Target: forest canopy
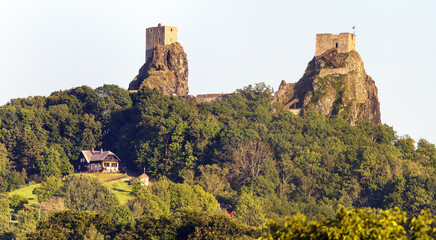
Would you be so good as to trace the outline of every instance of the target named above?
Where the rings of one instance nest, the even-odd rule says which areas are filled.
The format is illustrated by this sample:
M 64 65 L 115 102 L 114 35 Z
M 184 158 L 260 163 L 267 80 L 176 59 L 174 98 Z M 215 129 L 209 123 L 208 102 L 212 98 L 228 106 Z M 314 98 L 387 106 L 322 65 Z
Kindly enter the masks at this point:
M 127 204 L 135 219 L 145 214 L 158 218 L 162 216 L 179 217 L 192 211 L 200 210 L 212 214 L 216 206 L 225 204 L 234 207 L 234 219 L 251 226 L 260 226 L 268 219 L 277 219 L 303 213 L 309 220 L 318 221 L 335 217 L 338 210 L 357 208 L 388 209 L 396 207 L 410 218 L 418 216 L 422 210 L 427 210 L 429 214 L 436 214 L 436 150 L 435 145 L 423 139 L 416 141 L 408 136 L 398 136 L 392 127 L 361 120 L 353 127 L 341 116 L 323 116 L 314 111 L 305 112 L 301 117 L 271 104 L 273 89 L 263 84 L 256 84 L 236 91 L 220 101 L 209 103 L 199 103 L 192 99 L 164 95 L 155 89 L 143 88 L 136 92 L 129 92 L 114 85 L 105 85 L 96 89 L 85 86 L 55 92 L 47 97 L 32 97 L 12 100 L 7 104 L 0 107 L 0 192 L 5 193 L 31 182 L 43 182 L 50 178 L 71 175 L 74 171 L 73 167 L 82 149 L 107 149 L 117 154 L 128 169 L 139 172 L 145 171 L 158 184 L 143 192 L 137 190 L 135 200 Z M 181 201 L 195 197 L 198 201 L 176 207 L 171 199 L 177 197 Z M 80 179 L 68 177 L 63 182 L 63 189 L 76 181 L 78 185 Z M 109 206 L 120 204 L 111 200 Z M 162 192 L 161 188 L 168 187 L 168 192 Z M 103 209 L 104 206 L 84 210 Z M 108 191 L 107 198 L 112 198 Z

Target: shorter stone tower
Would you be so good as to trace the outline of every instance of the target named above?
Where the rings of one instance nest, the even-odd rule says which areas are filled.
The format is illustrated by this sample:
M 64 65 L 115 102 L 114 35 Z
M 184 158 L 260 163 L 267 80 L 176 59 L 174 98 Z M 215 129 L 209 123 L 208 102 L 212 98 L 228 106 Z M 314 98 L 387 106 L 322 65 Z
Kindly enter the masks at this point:
M 340 33 L 339 35 L 329 34 L 317 34 L 316 37 L 316 49 L 315 56 L 319 56 L 325 52 L 326 51 L 330 49 L 336 48 L 338 53 L 342 53 L 349 52 L 353 50 L 355 50 L 356 40 L 356 35 L 351 33 Z
M 177 27 L 165 26 L 163 26 L 159 23 L 157 27 L 151 27 L 146 29 L 146 62 L 148 62 L 150 57 L 152 57 L 154 49 L 159 45 L 166 45 L 177 42 Z

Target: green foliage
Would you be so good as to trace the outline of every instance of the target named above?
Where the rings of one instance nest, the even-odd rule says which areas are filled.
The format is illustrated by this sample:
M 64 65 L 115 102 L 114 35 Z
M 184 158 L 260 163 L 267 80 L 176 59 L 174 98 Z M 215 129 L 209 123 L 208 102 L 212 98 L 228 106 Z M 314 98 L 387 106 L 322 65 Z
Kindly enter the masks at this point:
M 95 228 L 94 224 L 91 223 L 91 224 L 86 233 L 83 239 L 86 240 L 104 240 L 104 235 L 98 232 L 99 231 Z
M 147 216 L 143 216 L 139 218 L 133 223 L 121 222 L 114 218 L 105 214 L 101 214 L 79 211 L 66 211 L 55 213 L 46 220 L 39 222 L 37 228 L 32 232 L 27 234 L 27 239 L 100 239 L 104 236 L 108 239 L 215 239 L 251 239 L 258 238 L 261 233 L 258 229 L 252 228 L 233 220 L 229 217 L 222 215 L 207 215 L 197 212 L 188 212 L 178 217 L 170 216 L 162 216 L 158 218 Z
M 9 198 L 9 207 L 15 211 L 16 212 L 17 212 L 23 208 L 25 204 L 28 204 L 28 199 L 20 195 L 14 195 Z
M 4 145 L 0 141 L 0 193 L 13 190 L 20 187 L 20 186 L 24 184 L 24 182 L 21 176 L 16 171 L 12 171 L 12 165 L 8 157 L 8 153 Z
M 259 237 L 261 232 L 257 229 L 247 226 L 238 221 L 231 218 L 225 215 L 205 215 L 201 213 L 197 212 L 189 212 L 181 217 L 181 225 L 178 230 L 178 239 L 253 239 Z
M 39 222 L 35 231 L 27 234 L 27 239 L 70 239 L 77 240 L 86 238 L 89 239 L 101 239 L 101 236 L 107 236 L 111 239 L 114 239 L 116 235 L 124 231 L 128 226 L 123 225 L 107 214 L 103 213 L 96 213 L 81 211 L 64 211 L 56 213 L 45 220 Z
M 62 185 L 62 181 L 58 178 L 54 176 L 49 176 L 45 181 L 41 183 L 40 187 L 35 188 L 34 192 L 37 196 L 39 202 L 44 202 L 49 200 L 55 196 L 55 194 Z
M 205 192 L 203 188 L 199 186 L 193 186 L 183 183 L 174 183 L 167 179 L 163 178 L 146 188 L 137 183 L 138 188 L 137 199 L 132 200 L 129 202 L 129 206 L 134 215 L 146 215 L 154 217 L 158 217 L 164 215 L 174 215 L 178 216 L 181 214 L 191 211 L 201 211 L 205 213 L 212 213 L 218 210 L 218 201 L 209 193 Z
M 427 212 L 423 212 L 417 217 L 407 220 L 406 213 L 401 211 L 397 208 L 383 211 L 377 211 L 365 209 L 360 209 L 346 210 L 341 208 L 333 219 L 325 219 L 318 221 L 310 221 L 303 215 L 296 215 L 289 218 L 283 223 L 272 221 L 268 221 L 269 234 L 261 239 L 429 239 L 436 237 L 436 230 L 433 219 Z
M 61 175 L 70 174 L 74 172 L 73 167 L 68 160 L 65 153 L 59 144 L 55 144 L 44 150 L 41 156 L 38 160 L 38 165 L 40 172 L 41 177 L 50 177 L 48 176 L 60 177 Z
M 9 230 L 10 211 L 9 210 L 10 206 L 10 202 L 6 196 L 4 195 L 0 195 L 0 237 L 6 232 Z
M 118 205 L 118 200 L 114 194 L 104 185 L 97 179 L 91 176 L 81 175 L 71 175 L 66 177 L 64 181 L 62 186 L 59 191 L 60 196 L 64 198 L 65 204 L 66 207 L 73 210 L 98 211 L 109 211 L 117 205 Z
M 134 220 L 132 213 L 128 207 L 124 205 L 120 205 L 122 206 L 119 206 L 112 208 L 111 212 L 114 218 L 121 222 L 121 221 L 128 222 L 133 222 Z
M 262 207 L 260 199 L 259 199 L 248 193 L 243 193 L 238 196 L 236 213 L 235 214 L 238 219 L 246 223 L 251 226 L 258 226 L 262 224 L 266 220 L 265 217 Z
M 142 179 L 136 178 L 133 182 L 132 193 L 135 197 L 142 198 L 140 197 L 145 197 L 146 192 L 145 187 L 141 180 Z
M 279 109 L 273 112 L 272 89 L 264 84 L 256 84 L 239 90 L 220 101 L 205 103 L 161 94 L 158 90 L 144 88 L 132 94 L 114 85 L 106 85 L 94 90 L 86 86 L 55 92 L 48 97 L 31 97 L 23 99 L 14 99 L 8 104 L 0 107 L 0 192 L 11 191 L 30 181 L 40 182 L 45 177 L 66 175 L 72 172 L 72 165 L 82 149 L 101 147 L 114 151 L 131 170 L 141 173 L 144 168 L 153 179 L 161 179 L 146 189 L 135 183 L 132 196 L 128 196 L 131 187 L 117 188 L 115 183 L 106 183 L 125 194 L 124 201 L 131 199 L 128 206 L 133 217 L 145 215 L 157 219 L 163 216 L 177 217 L 194 210 L 210 213 L 217 211 L 218 201 L 222 204 L 231 204 L 234 208 L 234 217 L 250 225 L 261 225 L 264 220 L 303 213 L 309 221 L 334 217 L 337 210 L 344 206 L 348 209 L 359 207 L 382 209 L 397 207 L 412 217 L 421 216 L 420 211 L 426 208 L 431 215 L 436 212 L 436 146 L 421 138 L 415 147 L 415 140 L 407 136 L 398 137 L 392 127 L 361 120 L 353 127 L 342 118 L 325 116 L 309 110 L 300 116 Z M 68 208 L 112 212 L 120 222 L 132 222 L 127 209 L 116 208 L 117 203 L 110 191 L 95 180 L 67 177 L 61 193 Z M 336 101 L 338 107 L 342 98 L 343 87 L 338 79 L 320 79 L 318 85 L 321 90 L 329 80 L 338 93 Z M 54 187 L 37 196 L 42 200 L 51 198 Z M 99 233 L 108 236 L 99 226 L 95 226 Z M 322 98 L 321 92 L 314 92 L 314 98 Z
M 64 91 L 53 92 L 49 97 L 31 97 L 23 99 L 12 99 L 9 105 L 0 106 L 0 160 L 0 178 L 4 178 L 2 172 L 5 165 L 5 155 L 13 164 L 6 164 L 10 171 L 26 172 L 28 176 L 22 176 L 38 179 L 38 175 L 46 176 L 66 174 L 71 173 L 73 169 L 69 161 L 76 160 L 81 150 L 93 148 L 101 145 L 103 135 L 110 124 L 112 115 L 131 106 L 131 100 L 127 91 L 113 85 L 105 85 L 95 90 L 85 86 L 79 87 Z M 5 186 L 8 181 L 1 181 L 0 190 L 10 190 L 9 186 Z M 5 146 L 8 154 L 6 156 L 2 147 Z

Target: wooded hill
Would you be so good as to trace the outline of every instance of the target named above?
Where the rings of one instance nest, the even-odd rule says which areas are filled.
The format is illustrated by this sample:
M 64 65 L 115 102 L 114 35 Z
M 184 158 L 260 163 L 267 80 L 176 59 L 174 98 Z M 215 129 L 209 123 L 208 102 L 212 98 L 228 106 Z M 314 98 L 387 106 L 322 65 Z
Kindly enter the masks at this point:
M 86 86 L 55 92 L 47 97 L 31 97 L 23 99 L 14 99 L 0 107 L 0 192 L 8 192 L 30 182 L 41 182 L 51 176 L 57 177 L 73 173 L 73 165 L 82 149 L 106 149 L 116 153 L 128 168 L 140 172 L 145 168 L 147 173 L 158 186 L 167 186 L 176 193 L 188 192 L 193 196 L 203 196 L 210 203 L 231 204 L 234 208 L 234 218 L 244 224 L 255 226 L 261 225 L 268 219 L 278 219 L 300 213 L 317 220 L 334 217 L 342 205 L 347 209 L 365 207 L 386 209 L 396 207 L 406 212 L 410 218 L 416 216 L 424 208 L 434 215 L 436 211 L 436 146 L 423 139 L 417 142 L 408 136 L 397 136 L 392 127 L 361 120 L 353 127 L 345 120 L 346 116 L 327 117 L 311 111 L 302 116 L 296 115 L 271 104 L 273 90 L 261 83 L 238 90 L 221 101 L 210 103 L 197 103 L 195 99 L 187 100 L 163 94 L 145 87 L 134 93 L 130 93 L 114 85 L 106 85 L 93 90 Z M 162 216 L 175 216 L 208 206 L 202 202 L 177 206 L 158 188 L 136 191 L 136 199 L 128 204 L 128 209 L 136 218 L 144 214 L 158 218 Z

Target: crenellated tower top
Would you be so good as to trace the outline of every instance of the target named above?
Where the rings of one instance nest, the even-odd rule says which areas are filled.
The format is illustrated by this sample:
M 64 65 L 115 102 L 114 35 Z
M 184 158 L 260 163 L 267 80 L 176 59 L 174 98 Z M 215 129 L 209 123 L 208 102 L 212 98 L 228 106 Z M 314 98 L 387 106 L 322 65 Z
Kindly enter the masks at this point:
M 316 37 L 316 47 L 315 56 L 319 56 L 325 52 L 326 51 L 330 49 L 336 48 L 338 53 L 351 52 L 349 51 L 355 50 L 356 40 L 356 35 L 351 33 L 340 33 L 339 35 L 329 34 L 331 33 L 327 33 L 325 34 L 317 34 Z

